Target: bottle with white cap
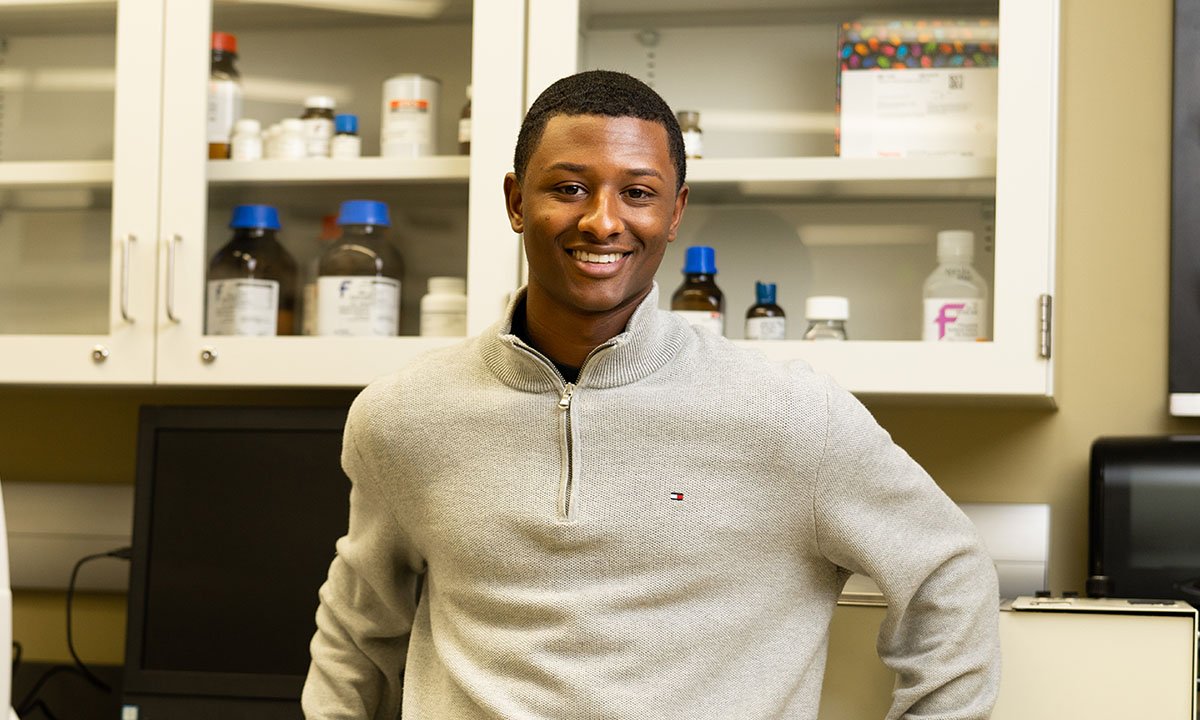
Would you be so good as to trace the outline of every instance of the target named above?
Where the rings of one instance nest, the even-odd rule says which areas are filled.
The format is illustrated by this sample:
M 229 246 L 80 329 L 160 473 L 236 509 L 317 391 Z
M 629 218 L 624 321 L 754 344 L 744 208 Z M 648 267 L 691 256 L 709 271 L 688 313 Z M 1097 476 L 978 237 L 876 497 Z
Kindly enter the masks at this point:
M 428 293 L 422 297 L 420 303 L 420 335 L 428 337 L 454 337 L 466 335 L 466 316 L 467 302 L 465 278 L 455 277 L 435 276 L 428 279 Z
M 988 339 L 989 316 L 987 283 L 972 265 L 975 237 L 973 232 L 966 230 L 944 230 L 937 233 L 937 255 L 939 264 L 926 280 L 923 287 L 924 306 L 922 338 L 927 341 L 979 341 Z
M 335 101 L 331 96 L 315 95 L 305 99 L 305 110 L 300 119 L 303 125 L 303 133 L 305 141 L 307 157 L 330 157 L 330 144 L 335 132 Z
M 275 151 L 275 158 L 291 160 L 305 158 L 307 149 L 302 120 L 294 118 L 283 119 L 280 125 L 280 130 L 276 138 Z
M 846 322 L 849 314 L 848 298 L 840 296 L 811 296 L 806 299 L 805 306 L 805 313 L 808 324 L 803 340 L 824 341 L 828 340 L 841 341 L 847 340 Z
M 236 160 L 258 160 L 263 158 L 263 142 L 260 122 L 254 119 L 244 118 L 238 120 L 234 126 L 231 142 L 231 159 Z

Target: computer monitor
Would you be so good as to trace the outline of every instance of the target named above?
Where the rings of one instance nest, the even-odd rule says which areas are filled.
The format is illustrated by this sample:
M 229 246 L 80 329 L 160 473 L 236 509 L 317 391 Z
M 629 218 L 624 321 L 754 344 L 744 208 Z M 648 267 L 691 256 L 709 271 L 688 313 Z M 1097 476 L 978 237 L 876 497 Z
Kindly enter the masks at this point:
M 123 716 L 140 720 L 211 718 L 230 720 L 301 719 L 299 699 L 309 662 L 308 646 L 314 631 L 318 589 L 326 576 L 337 538 L 347 531 L 350 485 L 339 464 L 346 407 L 143 407 L 140 414 L 133 537 L 123 695 Z

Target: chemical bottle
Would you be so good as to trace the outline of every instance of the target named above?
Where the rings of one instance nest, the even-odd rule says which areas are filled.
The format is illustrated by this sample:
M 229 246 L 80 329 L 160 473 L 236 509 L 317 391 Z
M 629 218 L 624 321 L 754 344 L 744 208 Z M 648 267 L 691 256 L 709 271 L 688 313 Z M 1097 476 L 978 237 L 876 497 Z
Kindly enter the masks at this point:
M 330 144 L 335 132 L 334 113 L 335 101 L 332 97 L 318 95 L 306 97 L 304 113 L 300 117 L 303 126 L 302 132 L 305 142 L 305 157 L 330 157 Z
M 341 235 L 320 257 L 317 286 L 317 333 L 323 336 L 393 336 L 399 333 L 401 288 L 403 265 L 400 255 L 387 238 L 390 223 L 387 206 L 382 202 L 367 200 L 350 200 L 342 203 L 337 221 Z
M 318 314 L 317 301 L 317 281 L 319 274 L 319 264 L 322 255 L 340 235 L 340 229 L 337 223 L 337 215 L 329 214 L 322 218 L 321 232 L 318 236 L 315 251 L 306 263 L 304 272 L 302 296 L 302 310 L 301 333 L 307 336 L 317 335 L 317 318 Z
M 686 250 L 683 282 L 671 297 L 671 310 L 677 312 L 693 325 L 704 327 L 719 335 L 724 335 L 724 301 L 723 294 L 716 284 L 714 277 L 717 272 L 715 261 L 715 252 L 713 248 L 704 246 L 691 246 Z
M 749 340 L 782 340 L 786 338 L 786 318 L 783 309 L 776 304 L 776 285 L 772 283 L 755 282 L 756 304 L 747 310 L 745 328 L 745 338 Z
M 703 154 L 703 137 L 700 125 L 700 115 L 698 111 L 677 111 L 677 117 L 683 137 L 685 149 L 686 158 L 701 158 Z
M 296 263 L 276 238 L 280 225 L 276 208 L 265 205 L 241 205 L 234 208 L 230 226 L 233 230 L 232 239 L 211 258 L 207 279 L 206 332 L 210 335 L 239 335 L 266 336 L 294 334 L 297 275 Z
M 303 121 L 296 118 L 287 118 L 280 123 L 280 130 L 276 138 L 275 157 L 281 159 L 295 160 L 307 158 L 307 144 L 305 139 Z
M 212 159 L 226 159 L 230 157 L 231 136 L 235 123 L 240 119 L 242 111 L 242 91 L 240 75 L 234 64 L 238 56 L 236 37 L 230 33 L 213 32 L 211 36 L 211 59 L 207 106 L 207 123 L 208 157 Z
M 843 341 L 848 339 L 845 322 L 848 320 L 849 310 L 848 298 L 840 296 L 812 296 L 806 299 L 805 308 L 805 313 L 808 324 L 803 340 L 819 341 L 830 340 Z
M 972 266 L 974 250 L 974 233 L 966 230 L 945 230 L 937 233 L 937 248 L 938 266 L 925 281 L 923 290 L 924 312 L 922 338 L 927 341 L 972 341 L 987 340 L 989 323 L 988 290 L 986 282 Z
M 467 300 L 465 279 L 460 277 L 445 277 L 435 276 L 428 279 L 428 293 L 420 300 L 420 335 L 432 337 L 453 337 L 466 335 L 466 316 Z
M 466 90 L 466 101 L 461 111 L 458 126 L 459 155 L 467 155 L 470 153 L 472 125 L 471 112 L 472 114 L 472 86 L 468 84 Z
M 231 143 L 231 160 L 257 160 L 263 158 L 263 141 L 260 123 L 254 119 L 244 118 L 238 120 L 234 127 Z
M 337 159 L 357 158 L 361 156 L 361 139 L 358 134 L 358 117 L 354 114 L 337 114 L 334 119 L 335 134 L 331 142 L 330 151 L 330 157 Z

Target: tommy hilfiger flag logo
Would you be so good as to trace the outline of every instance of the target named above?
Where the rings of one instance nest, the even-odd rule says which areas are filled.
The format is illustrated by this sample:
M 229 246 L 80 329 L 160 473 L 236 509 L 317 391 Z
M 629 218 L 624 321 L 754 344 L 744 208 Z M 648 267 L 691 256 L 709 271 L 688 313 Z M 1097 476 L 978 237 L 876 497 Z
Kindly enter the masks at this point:
M 684 498 L 684 494 L 681 492 L 671 492 L 670 495 L 670 499 L 677 501 L 682 501 Z

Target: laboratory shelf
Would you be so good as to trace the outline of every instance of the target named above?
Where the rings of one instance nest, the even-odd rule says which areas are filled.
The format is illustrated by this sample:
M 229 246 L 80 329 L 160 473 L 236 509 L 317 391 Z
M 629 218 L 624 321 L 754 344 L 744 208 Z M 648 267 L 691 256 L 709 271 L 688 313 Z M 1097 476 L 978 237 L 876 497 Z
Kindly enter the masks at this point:
M 995 196 L 996 158 L 902 158 L 779 157 L 773 158 L 721 158 L 688 160 L 687 181 L 698 199 L 711 202 L 778 197 L 867 198 L 983 198 Z
M 113 161 L 15 161 L 11 162 L 0 162 L 0 188 L 50 187 L 99 187 L 111 185 L 113 178 Z
M 207 162 L 207 174 L 209 182 L 216 185 L 233 185 L 254 183 L 285 184 L 331 183 L 438 183 L 467 185 L 469 175 L 469 156 L 432 156 L 417 158 L 368 157 L 351 159 L 314 158 L 299 160 L 264 160 L 244 161 L 216 160 Z

